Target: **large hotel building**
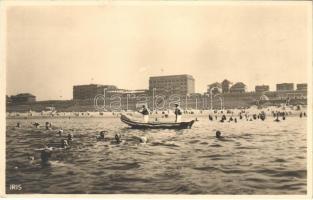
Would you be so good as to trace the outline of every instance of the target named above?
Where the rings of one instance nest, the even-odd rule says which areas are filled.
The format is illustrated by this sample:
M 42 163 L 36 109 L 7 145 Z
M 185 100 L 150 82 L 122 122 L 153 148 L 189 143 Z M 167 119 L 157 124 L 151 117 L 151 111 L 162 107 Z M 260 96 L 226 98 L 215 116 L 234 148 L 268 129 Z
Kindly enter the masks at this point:
M 94 99 L 97 95 L 102 94 L 104 94 L 104 91 L 107 90 L 107 91 L 112 90 L 116 90 L 117 88 L 116 86 L 112 85 L 104 85 L 94 84 L 91 84 L 87 85 L 79 85 L 73 86 L 73 99 L 76 100 L 81 100 Z
M 195 80 L 191 75 L 183 74 L 184 75 L 180 75 L 160 76 L 153 76 L 149 78 L 149 90 L 152 91 L 154 90 L 159 93 L 175 94 L 184 95 L 190 94 L 195 92 Z

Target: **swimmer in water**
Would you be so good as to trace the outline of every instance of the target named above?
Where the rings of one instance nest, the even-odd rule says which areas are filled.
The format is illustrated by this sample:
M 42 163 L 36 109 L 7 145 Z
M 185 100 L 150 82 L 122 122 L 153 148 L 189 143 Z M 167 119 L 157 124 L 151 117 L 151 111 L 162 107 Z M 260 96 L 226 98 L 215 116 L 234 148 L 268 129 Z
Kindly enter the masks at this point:
M 216 131 L 216 137 L 217 139 L 221 139 L 225 137 L 221 136 L 221 132 L 220 131 Z
M 18 128 L 22 127 L 21 126 L 20 122 L 17 122 L 16 127 Z
M 50 122 L 46 122 L 45 124 L 46 130 L 51 130 L 52 125 L 51 124 Z
M 41 155 L 40 154 L 41 161 L 41 165 L 45 166 L 50 165 L 50 164 L 49 160 L 52 154 L 53 148 L 51 147 L 45 146 L 44 148 L 40 149 L 35 149 L 35 151 L 40 151 Z
M 123 137 L 119 134 L 115 134 L 115 141 L 113 141 L 110 143 L 117 144 L 124 144 L 125 142 L 125 140 L 120 139 Z
M 60 136 L 63 134 L 63 129 L 61 129 L 56 133 Z
M 61 143 L 61 147 L 62 149 L 66 149 L 70 148 L 68 141 L 64 139 L 64 141 L 63 139 Z
M 116 133 L 115 138 L 116 143 L 118 143 L 118 144 L 122 142 L 121 137 L 118 133 L 117 135 Z
M 68 134 L 67 138 L 68 142 L 71 141 L 73 141 L 73 134 L 71 133 L 69 134 Z
M 35 151 L 40 152 L 41 164 L 42 166 L 46 166 L 50 165 L 49 159 L 51 158 L 52 154 L 54 151 L 63 150 L 69 148 L 71 148 L 70 147 L 67 140 L 62 140 L 61 147 L 62 148 L 50 147 L 46 146 L 48 145 L 43 146 L 45 147 L 40 149 L 35 149 Z M 32 156 L 30 156 L 29 159 L 32 162 L 34 162 L 34 157 Z
M 147 137 L 143 136 L 141 137 L 139 137 L 140 144 L 141 143 L 147 143 L 148 140 Z
M 38 128 L 40 124 L 37 122 L 36 122 L 31 125 L 36 126 L 34 127 Z
M 96 136 L 97 141 L 98 140 L 102 140 L 105 139 L 105 133 L 106 135 L 107 131 L 101 131 L 99 136 Z
M 28 156 L 29 163 L 32 164 L 34 163 L 35 157 L 33 156 Z

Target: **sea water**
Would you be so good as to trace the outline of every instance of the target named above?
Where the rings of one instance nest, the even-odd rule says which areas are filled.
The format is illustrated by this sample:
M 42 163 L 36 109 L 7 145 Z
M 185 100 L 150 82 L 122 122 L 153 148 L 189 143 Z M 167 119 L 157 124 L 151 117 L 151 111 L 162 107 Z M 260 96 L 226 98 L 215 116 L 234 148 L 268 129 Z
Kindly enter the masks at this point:
M 179 130 L 140 130 L 130 129 L 116 117 L 64 117 L 7 119 L 6 134 L 6 193 L 54 193 L 63 194 L 67 193 L 90 194 L 193 194 L 305 194 L 307 181 L 306 158 L 306 150 L 307 118 L 299 118 L 299 116 L 287 116 L 286 120 L 275 122 L 273 117 L 267 117 L 265 121 L 258 120 L 250 121 L 238 119 L 238 123 L 230 122 L 209 121 L 207 116 L 199 117 L 191 129 Z M 70 149 L 57 151 L 53 154 L 49 165 L 40 165 L 40 155 L 33 150 L 46 144 L 50 146 L 59 147 L 61 139 L 65 139 L 68 133 L 73 133 L 74 138 Z M 106 141 L 97 141 L 96 136 L 103 130 L 107 130 Z M 124 142 L 120 144 L 115 143 L 114 137 L 117 133 L 121 135 Z M 222 131 L 225 140 L 220 140 L 215 137 L 216 130 Z M 47 120 L 53 124 L 53 130 L 46 130 L 44 125 Z M 30 124 L 35 121 L 43 125 L 37 129 Z M 147 143 L 140 143 L 138 138 L 143 136 L 148 139 Z M 61 137 L 56 134 L 61 127 L 65 131 Z M 35 156 L 35 161 L 28 160 L 28 156 Z M 22 128 L 15 127 L 17 122 L 21 122 Z M 189 117 L 182 118 L 188 121 L 194 117 Z

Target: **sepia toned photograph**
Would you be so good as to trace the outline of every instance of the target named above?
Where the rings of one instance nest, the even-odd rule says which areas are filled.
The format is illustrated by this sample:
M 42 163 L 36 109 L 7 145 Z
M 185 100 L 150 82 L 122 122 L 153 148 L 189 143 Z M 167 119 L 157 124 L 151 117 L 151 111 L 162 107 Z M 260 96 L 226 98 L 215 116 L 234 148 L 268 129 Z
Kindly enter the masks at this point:
M 310 146 L 312 130 L 310 124 L 311 116 L 312 14 L 310 1 L 286 2 L 165 2 L 99 2 L 95 4 L 20 4 L 6 5 L 5 10 L 5 106 L 5 173 L 5 194 L 151 194 L 218 195 L 309 195 L 311 191 L 309 165 L 312 160 Z

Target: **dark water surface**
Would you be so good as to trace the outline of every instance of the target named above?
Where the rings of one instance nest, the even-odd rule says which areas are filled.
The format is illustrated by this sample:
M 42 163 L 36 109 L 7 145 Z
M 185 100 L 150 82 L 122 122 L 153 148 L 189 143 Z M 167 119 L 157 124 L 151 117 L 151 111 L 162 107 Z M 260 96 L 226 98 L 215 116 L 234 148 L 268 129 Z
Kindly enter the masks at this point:
M 193 129 L 183 130 L 148 130 L 144 131 L 128 129 L 118 118 L 61 118 L 31 119 L 7 119 L 6 145 L 6 183 L 7 193 L 127 193 L 188 194 L 305 194 L 307 177 L 306 164 L 306 118 L 300 118 L 294 116 L 278 123 L 270 117 L 264 121 L 238 121 L 238 123 L 221 123 L 216 121 L 210 122 L 204 117 L 194 124 Z M 74 133 L 74 141 L 71 149 L 58 152 L 53 154 L 50 166 L 42 167 L 39 161 L 40 155 L 33 150 L 37 148 L 41 148 L 44 143 L 57 147 L 67 133 Z M 46 121 L 50 121 L 55 126 L 55 130 L 47 130 L 43 127 L 35 128 L 29 124 L 36 121 L 43 125 Z M 95 137 L 103 129 L 108 130 L 109 141 L 97 141 Z M 120 144 L 112 143 L 115 133 L 121 133 L 126 143 Z M 215 138 L 215 130 L 220 130 L 227 140 L 222 141 Z M 22 190 L 18 191 L 9 190 L 9 184 L 18 184 L 22 185 Z M 145 136 L 149 139 L 147 144 L 141 144 L 135 136 Z M 60 137 L 55 134 L 59 126 L 64 129 L 64 136 Z M 31 164 L 28 158 L 31 154 L 35 156 L 35 162 Z M 16 122 L 21 122 L 22 128 L 15 128 Z

